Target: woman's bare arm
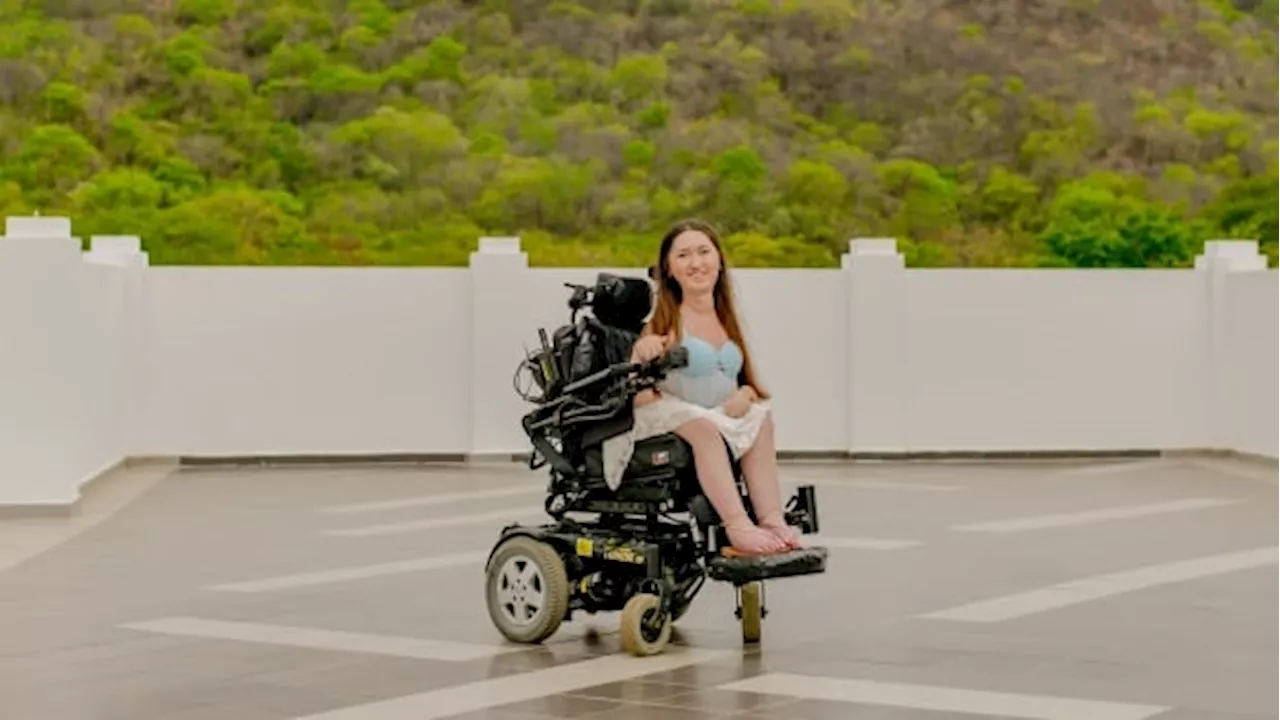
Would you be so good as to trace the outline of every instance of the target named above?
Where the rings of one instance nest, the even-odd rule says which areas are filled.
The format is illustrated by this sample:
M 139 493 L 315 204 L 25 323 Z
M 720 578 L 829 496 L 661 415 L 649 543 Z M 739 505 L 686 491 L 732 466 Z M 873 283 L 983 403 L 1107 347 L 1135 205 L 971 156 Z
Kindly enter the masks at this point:
M 657 401 L 661 398 L 661 393 L 655 389 L 646 389 L 637 394 L 633 403 L 633 407 L 640 407 L 651 404 Z M 656 335 L 650 322 L 646 324 L 637 342 L 637 346 L 643 341 Z M 638 358 L 635 352 L 635 346 L 633 346 L 632 362 L 638 362 Z

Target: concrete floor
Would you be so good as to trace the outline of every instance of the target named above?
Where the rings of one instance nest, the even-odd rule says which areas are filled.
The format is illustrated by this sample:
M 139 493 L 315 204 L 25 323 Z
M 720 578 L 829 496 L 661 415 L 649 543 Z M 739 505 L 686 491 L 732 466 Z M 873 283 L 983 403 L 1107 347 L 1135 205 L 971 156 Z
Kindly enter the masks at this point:
M 681 622 L 667 654 L 642 660 L 621 654 L 616 614 L 566 624 L 545 646 L 530 648 L 505 646 L 488 619 L 483 600 L 483 559 L 504 522 L 539 512 L 543 477 L 518 466 L 183 470 L 145 480 L 134 471 L 131 491 L 85 506 L 90 520 L 0 520 L 0 644 L 0 717 L 9 720 L 425 720 L 431 718 L 787 719 L 1030 718 L 1099 720 L 1277 718 L 1277 490 L 1275 469 L 1218 461 L 1175 459 L 1079 463 L 787 464 L 786 481 L 817 483 L 824 533 L 815 540 L 832 548 L 827 574 L 769 582 L 763 643 L 743 647 L 730 587 L 711 583 Z

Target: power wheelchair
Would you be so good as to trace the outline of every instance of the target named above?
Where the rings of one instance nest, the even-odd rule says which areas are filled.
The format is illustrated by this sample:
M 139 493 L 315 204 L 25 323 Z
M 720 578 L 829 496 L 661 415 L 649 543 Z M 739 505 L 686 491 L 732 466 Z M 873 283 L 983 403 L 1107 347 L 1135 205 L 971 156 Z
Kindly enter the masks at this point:
M 690 445 L 673 433 L 638 441 L 616 492 L 604 480 L 603 441 L 632 428 L 632 401 L 636 394 L 661 382 L 666 373 L 688 362 L 681 347 L 647 364 L 627 361 L 653 303 L 649 281 L 601 273 L 593 287 L 569 284 L 571 319 L 550 338 L 540 329 L 541 348 L 527 353 L 516 372 L 516 391 L 535 406 L 521 421 L 533 447 L 530 468 L 550 467 L 545 508 L 551 523 L 505 526 L 486 563 L 486 601 L 491 620 L 502 635 L 512 642 L 537 644 L 549 637 L 576 611 L 592 613 L 621 610 L 621 641 L 626 652 L 639 656 L 661 653 L 671 638 L 672 624 L 685 614 L 707 578 L 733 583 L 744 643 L 759 642 L 765 609 L 764 580 L 825 572 L 827 548 L 812 547 L 770 556 L 730 557 L 720 551 L 730 545 L 716 512 L 699 487 Z M 801 486 L 785 506 L 786 521 L 806 535 L 819 531 L 816 497 L 813 486 Z M 739 465 L 732 467 L 744 505 L 754 518 Z M 520 388 L 521 376 L 532 379 Z

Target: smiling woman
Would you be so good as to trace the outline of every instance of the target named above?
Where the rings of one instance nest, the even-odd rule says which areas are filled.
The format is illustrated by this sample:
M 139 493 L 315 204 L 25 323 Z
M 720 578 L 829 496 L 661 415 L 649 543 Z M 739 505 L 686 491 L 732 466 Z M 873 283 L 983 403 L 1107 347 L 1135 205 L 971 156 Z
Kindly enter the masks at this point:
M 692 446 L 701 487 L 723 520 L 733 549 L 742 554 L 762 554 L 799 548 L 796 533 L 785 523 L 780 494 L 771 408 L 757 378 L 737 314 L 731 280 L 717 231 L 702 220 L 685 220 L 674 225 L 662 238 L 657 264 L 650 269 L 657 296 L 654 313 L 645 332 L 633 350 L 633 359 L 644 362 L 680 344 L 688 351 L 688 366 L 669 374 L 657 392 L 647 392 L 636 398 L 635 425 L 630 433 L 606 442 L 605 453 L 609 472 L 620 474 L 629 460 L 635 441 L 673 431 Z M 751 521 L 736 490 L 729 454 L 740 461 L 759 527 Z

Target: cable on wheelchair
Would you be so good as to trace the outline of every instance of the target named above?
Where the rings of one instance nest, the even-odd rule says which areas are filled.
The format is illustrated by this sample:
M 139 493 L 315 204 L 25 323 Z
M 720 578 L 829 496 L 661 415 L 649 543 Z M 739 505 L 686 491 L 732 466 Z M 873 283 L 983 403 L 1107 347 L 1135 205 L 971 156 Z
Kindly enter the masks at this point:
M 542 370 L 539 363 L 539 357 L 537 353 L 529 353 L 524 361 L 518 364 L 512 378 L 512 385 L 515 393 L 527 402 L 539 404 L 545 401 L 546 387 L 539 383 L 537 374 Z M 530 386 L 538 385 L 542 391 L 541 395 L 535 396 L 532 387 L 526 389 L 521 387 L 520 381 L 522 372 L 529 371 Z

